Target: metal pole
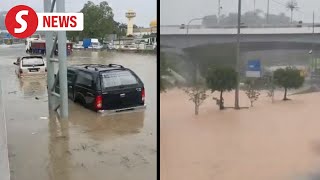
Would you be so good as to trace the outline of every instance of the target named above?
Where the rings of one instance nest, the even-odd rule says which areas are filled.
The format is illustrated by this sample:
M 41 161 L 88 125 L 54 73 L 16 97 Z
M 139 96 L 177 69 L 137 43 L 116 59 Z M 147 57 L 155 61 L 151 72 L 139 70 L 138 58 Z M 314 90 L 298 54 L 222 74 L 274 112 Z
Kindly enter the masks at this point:
M 314 23 L 315 20 L 315 14 L 313 10 L 313 36 L 314 34 L 315 21 Z
M 59 77 L 60 97 L 60 103 L 61 107 L 60 110 L 60 114 L 62 118 L 67 118 L 68 116 L 68 93 L 67 74 L 67 65 L 66 58 L 67 60 L 66 43 L 67 40 L 66 35 L 66 31 L 59 31 L 58 34 L 58 48 L 59 68 Z M 56 6 L 57 12 L 65 12 L 65 0 L 57 0 L 57 2 Z
M 240 76 L 239 69 L 240 53 L 240 32 L 241 16 L 241 0 L 238 0 L 238 16 L 237 39 L 237 52 L 236 65 L 235 69 L 237 74 L 237 80 L 235 92 L 235 109 L 240 109 L 239 104 L 239 80 Z
M 266 17 L 267 21 L 267 24 L 269 24 L 269 7 L 270 3 L 269 5 L 270 0 L 268 0 L 267 3 L 267 19 Z
M 218 24 L 220 24 L 220 20 L 221 6 L 221 0 L 218 0 Z
M 54 81 L 54 66 L 53 62 L 51 62 L 50 52 L 53 46 L 53 41 L 52 43 L 53 36 L 53 32 L 49 31 L 47 31 L 45 32 L 46 44 L 46 51 L 47 69 L 47 76 L 48 94 L 48 100 L 49 112 L 53 111 L 55 104 L 55 97 L 51 95 L 51 88 L 53 87 Z M 51 2 L 51 0 L 44 0 L 44 11 L 46 12 L 50 12 Z
M 311 58 L 313 62 L 314 60 L 315 64 L 315 68 L 317 65 L 317 60 L 315 60 L 314 55 L 315 48 L 314 47 L 314 43 L 312 40 L 312 49 Z M 314 24 L 315 18 L 315 14 L 313 10 L 313 28 L 312 33 L 313 41 L 315 39 L 314 34 L 314 30 L 315 22 Z
M 52 0 L 52 2 L 50 12 L 53 12 L 56 2 L 56 0 Z

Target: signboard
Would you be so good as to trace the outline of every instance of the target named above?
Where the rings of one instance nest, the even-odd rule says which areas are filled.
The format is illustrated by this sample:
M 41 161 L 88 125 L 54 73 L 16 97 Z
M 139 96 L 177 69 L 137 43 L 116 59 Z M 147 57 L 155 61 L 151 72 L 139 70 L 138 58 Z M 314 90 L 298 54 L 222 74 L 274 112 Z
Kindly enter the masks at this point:
M 246 77 L 252 77 L 257 78 L 261 77 L 261 65 L 260 60 L 248 60 L 247 65 L 246 73 Z

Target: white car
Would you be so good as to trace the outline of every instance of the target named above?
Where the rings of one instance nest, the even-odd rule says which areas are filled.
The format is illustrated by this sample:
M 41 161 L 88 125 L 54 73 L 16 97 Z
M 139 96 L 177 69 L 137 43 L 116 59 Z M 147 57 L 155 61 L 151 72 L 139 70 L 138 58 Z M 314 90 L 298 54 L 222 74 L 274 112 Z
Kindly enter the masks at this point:
M 24 56 L 26 57 L 21 57 L 17 58 L 17 61 L 12 64 L 16 65 L 16 69 L 15 71 L 19 78 L 20 77 L 30 76 L 37 75 L 46 75 L 47 73 L 46 63 L 45 62 L 42 56 Z

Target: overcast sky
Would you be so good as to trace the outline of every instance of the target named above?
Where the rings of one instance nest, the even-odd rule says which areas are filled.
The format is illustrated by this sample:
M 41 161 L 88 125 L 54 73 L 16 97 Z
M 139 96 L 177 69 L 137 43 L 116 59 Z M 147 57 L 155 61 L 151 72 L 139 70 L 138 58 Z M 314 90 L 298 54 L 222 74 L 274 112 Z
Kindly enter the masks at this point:
M 191 19 L 208 15 L 217 14 L 218 8 L 218 0 L 160 0 L 160 25 L 174 25 L 185 24 Z M 315 21 L 320 22 L 320 0 L 297 0 L 298 4 L 300 8 L 298 12 L 294 12 L 293 19 L 298 21 L 301 20 L 305 22 L 312 22 L 312 11 L 315 11 Z M 270 13 L 279 14 L 277 13 L 283 12 L 290 16 L 290 12 L 281 4 L 286 4 L 287 0 L 270 0 Z M 227 14 L 230 12 L 237 12 L 238 4 L 238 0 L 221 0 L 221 4 L 222 8 L 221 14 Z M 242 0 L 242 11 L 244 12 L 250 10 L 251 12 L 254 8 L 254 0 Z M 268 0 L 256 0 L 256 8 L 262 10 L 266 12 Z M 194 24 L 199 24 L 199 22 L 194 22 Z
M 106 0 L 112 8 L 115 15 L 115 20 L 117 21 L 126 23 L 125 12 L 130 9 L 134 10 L 136 12 L 135 25 L 149 27 L 149 23 L 156 18 L 157 14 L 157 4 L 156 0 Z M 27 5 L 35 9 L 36 11 L 41 12 L 43 11 L 43 0 L 0 0 L 0 11 L 6 11 L 16 5 L 21 4 Z M 88 0 L 66 0 L 66 11 L 71 12 L 76 12 L 81 10 L 83 6 Z M 97 3 L 101 2 L 103 0 L 91 0 L 92 2 Z

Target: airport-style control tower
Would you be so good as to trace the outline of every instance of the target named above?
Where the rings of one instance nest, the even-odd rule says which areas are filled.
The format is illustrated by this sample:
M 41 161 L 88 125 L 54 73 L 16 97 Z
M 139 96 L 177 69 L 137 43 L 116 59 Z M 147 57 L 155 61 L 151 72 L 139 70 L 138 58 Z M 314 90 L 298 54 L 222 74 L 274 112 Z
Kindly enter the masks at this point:
M 134 26 L 133 20 L 135 16 L 136 18 L 136 13 L 132 10 L 128 10 L 130 11 L 126 12 L 126 16 L 128 20 L 127 27 L 127 36 L 132 35 L 133 35 L 133 24 Z

